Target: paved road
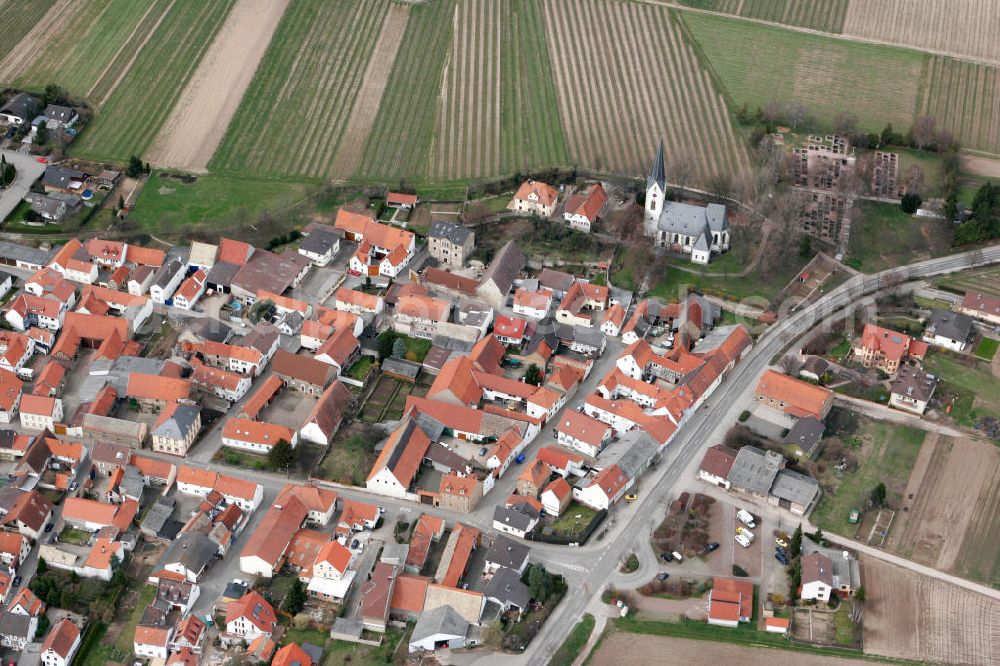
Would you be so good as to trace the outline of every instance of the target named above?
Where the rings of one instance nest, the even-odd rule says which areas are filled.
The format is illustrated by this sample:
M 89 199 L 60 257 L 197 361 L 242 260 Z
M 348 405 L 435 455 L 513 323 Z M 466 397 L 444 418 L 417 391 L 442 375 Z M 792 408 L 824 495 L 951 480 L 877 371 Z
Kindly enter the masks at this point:
M 4 220 L 13 211 L 29 192 L 31 184 L 35 182 L 45 171 L 45 165 L 37 162 L 35 156 L 8 150 L 0 150 L 0 154 L 5 158 L 7 162 L 15 166 L 17 173 L 15 181 L 10 188 L 0 191 L 0 221 Z
M 1000 262 L 1000 245 L 974 253 L 964 253 L 917 263 L 870 276 L 857 275 L 810 305 L 782 319 L 764 334 L 710 399 L 707 409 L 699 410 L 679 432 L 659 469 L 643 480 L 644 491 L 632 506 L 638 509 L 625 520 L 619 520 L 615 533 L 599 543 L 580 548 L 574 555 L 593 563 L 583 586 L 570 584 L 570 590 L 523 655 L 516 657 L 492 655 L 479 660 L 485 664 L 541 664 L 547 661 L 584 612 L 592 596 L 600 593 L 604 581 L 610 580 L 623 552 L 631 545 L 631 538 L 641 538 L 652 527 L 649 518 L 655 505 L 669 500 L 690 477 L 698 463 L 698 456 L 705 448 L 720 440 L 726 429 L 735 422 L 753 385 L 774 356 L 807 331 L 824 321 L 835 312 L 882 288 L 918 278 L 961 270 L 971 266 Z

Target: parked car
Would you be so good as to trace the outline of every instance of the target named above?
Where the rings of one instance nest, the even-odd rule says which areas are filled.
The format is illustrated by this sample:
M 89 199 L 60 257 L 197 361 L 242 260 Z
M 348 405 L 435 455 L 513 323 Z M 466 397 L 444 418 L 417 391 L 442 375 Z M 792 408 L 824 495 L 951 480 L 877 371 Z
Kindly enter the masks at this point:
M 662 572 L 657 575 L 657 580 L 662 581 L 666 581 L 664 580 L 668 579 L 670 574 L 667 572 Z
M 78 487 L 78 482 L 74 480 L 70 484 L 68 488 L 69 493 L 70 492 L 75 492 Z
M 665 552 L 661 554 L 661 558 L 667 563 L 672 562 L 674 558 L 672 554 L 668 552 Z
M 789 565 L 789 561 L 787 557 L 781 553 L 775 553 L 775 559 L 785 566 Z
M 637 495 L 633 493 L 625 494 L 624 498 L 627 503 L 631 503 L 637 499 Z
M 735 534 L 735 541 L 740 545 L 745 548 L 749 547 L 751 542 L 745 535 L 741 534 Z
M 54 523 L 47 523 L 44 529 L 44 533 L 48 533 L 52 531 L 54 527 Z
M 709 542 L 705 547 L 706 552 L 712 552 L 716 550 L 721 546 L 718 542 Z
M 756 527 L 756 523 L 753 516 L 746 510 L 741 508 L 737 513 L 737 518 L 742 522 L 748 527 L 752 529 Z
M 788 547 L 788 543 L 783 539 L 779 537 L 779 538 L 776 539 L 776 544 L 781 547 L 786 548 Z
M 516 457 L 515 462 L 517 464 L 521 464 L 525 461 L 526 457 L 524 453 L 523 453 L 521 454 L 520 454 Z
M 787 557 L 788 555 L 787 551 L 782 547 L 781 546 L 777 546 L 776 548 L 776 552 L 779 553 L 784 556 Z
M 22 577 L 20 576 L 15 576 L 12 582 L 12 587 L 16 589 L 20 586 L 22 581 Z

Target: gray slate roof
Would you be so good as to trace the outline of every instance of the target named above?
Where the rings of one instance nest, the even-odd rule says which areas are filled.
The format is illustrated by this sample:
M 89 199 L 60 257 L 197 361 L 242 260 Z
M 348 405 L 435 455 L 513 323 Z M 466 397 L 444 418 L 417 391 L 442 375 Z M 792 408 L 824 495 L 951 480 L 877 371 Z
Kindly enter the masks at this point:
M 490 283 L 494 284 L 501 294 L 507 294 L 510 290 L 514 280 L 523 268 L 525 264 L 525 257 L 513 241 L 508 241 L 491 262 L 485 271 L 478 290 Z
M 509 525 L 514 529 L 522 532 L 526 532 L 530 530 L 537 517 L 533 517 L 522 511 L 518 510 L 519 507 L 525 505 L 517 505 L 518 508 L 508 508 L 503 505 L 497 505 L 494 511 L 493 520 L 505 525 Z
M 200 407 L 193 405 L 187 405 L 183 404 L 177 406 L 173 414 L 157 428 L 151 433 L 155 436 L 160 436 L 172 439 L 184 439 L 191 429 L 197 419 L 200 412 Z
M 409 642 L 416 643 L 437 635 L 454 636 L 465 638 L 470 624 L 449 605 L 443 605 L 421 613 Z
M 43 113 L 47 119 L 65 123 L 70 122 L 76 113 L 72 108 L 59 105 L 50 104 L 45 109 Z
M 433 221 L 428 233 L 428 237 L 441 238 L 446 239 L 452 244 L 461 246 L 465 243 L 471 233 L 471 230 L 461 225 L 445 221 Z
M 797 420 L 782 441 L 785 444 L 792 444 L 800 448 L 806 457 L 811 457 L 818 444 L 821 442 L 824 430 L 824 423 L 811 416 L 807 416 Z
M 779 453 L 767 452 L 752 446 L 745 446 L 739 450 L 737 457 L 729 474 L 728 481 L 734 486 L 764 495 L 770 491 L 783 460 Z
M 928 330 L 933 329 L 933 334 L 957 341 L 967 341 L 972 331 L 973 319 L 967 315 L 943 310 L 934 310 L 928 321 Z
M 530 547 L 522 543 L 500 533 L 494 540 L 486 555 L 486 562 L 494 563 L 517 570 L 522 568 L 528 558 L 530 551 Z
M 71 181 L 76 180 L 82 180 L 86 174 L 81 171 L 53 165 L 49 165 L 44 172 L 42 179 L 42 184 L 50 186 L 64 188 L 68 188 Z
M 812 478 L 790 470 L 781 470 L 776 476 L 770 494 L 780 500 L 784 500 L 807 507 L 813 503 L 819 494 L 820 490 L 818 482 Z
M 516 571 L 506 567 L 501 567 L 486 586 L 484 594 L 487 599 L 495 601 L 505 607 L 514 606 L 522 610 L 526 609 L 530 600 L 530 590 L 521 580 Z
M 30 629 L 31 622 L 36 619 L 34 617 L 8 611 L 4 611 L 0 616 L 0 635 L 27 639 Z
M 184 267 L 182 263 L 178 258 L 175 257 L 168 260 L 158 269 L 153 278 L 152 285 L 158 286 L 162 288 L 166 286 L 174 277 L 177 273 L 181 271 Z
M 58 247 L 54 247 L 49 250 L 43 250 L 5 241 L 0 241 L 0 258 L 10 260 L 39 265 L 47 265 L 54 254 L 58 251 Z
M 0 114 L 6 114 L 13 115 L 28 120 L 32 119 L 39 104 L 39 100 L 23 92 L 16 95 L 9 101 L 0 108 Z
M 659 449 L 659 444 L 653 437 L 643 430 L 635 429 L 623 434 L 614 446 L 609 446 L 602 450 L 599 456 L 598 462 L 601 468 L 617 465 L 628 479 L 635 478 L 643 467 L 647 465 Z
M 658 185 L 661 191 L 665 191 L 666 180 L 665 173 L 665 168 L 664 147 L 662 138 L 659 143 L 658 149 L 652 165 L 650 174 L 647 179 L 647 189 L 654 184 Z
M 308 252 L 320 255 L 324 255 L 339 243 L 339 237 L 332 231 L 328 231 L 319 229 L 312 232 L 301 241 L 299 245 L 299 249 Z
M 164 555 L 162 562 L 164 564 L 176 562 L 180 562 L 189 570 L 199 572 L 205 568 L 218 552 L 218 545 L 202 532 L 189 532 L 182 535 L 172 542 Z

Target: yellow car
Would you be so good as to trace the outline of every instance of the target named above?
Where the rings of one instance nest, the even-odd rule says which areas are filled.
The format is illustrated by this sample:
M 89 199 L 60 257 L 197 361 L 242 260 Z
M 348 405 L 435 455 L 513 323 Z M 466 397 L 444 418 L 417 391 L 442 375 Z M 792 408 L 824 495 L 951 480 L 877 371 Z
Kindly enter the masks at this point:
M 624 498 L 626 502 L 630 503 L 636 500 L 638 495 L 634 494 L 626 494 Z

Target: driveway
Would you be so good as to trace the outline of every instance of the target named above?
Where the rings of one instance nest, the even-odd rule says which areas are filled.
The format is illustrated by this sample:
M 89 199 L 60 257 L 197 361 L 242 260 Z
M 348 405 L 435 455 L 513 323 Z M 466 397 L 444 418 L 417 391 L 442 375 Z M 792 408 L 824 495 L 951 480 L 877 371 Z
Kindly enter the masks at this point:
M 0 221 L 5 220 L 7 216 L 11 214 L 28 193 L 32 184 L 44 173 L 46 166 L 36 161 L 37 157 L 8 150 L 0 150 L 0 154 L 17 169 L 16 181 L 8 188 L 0 191 Z

